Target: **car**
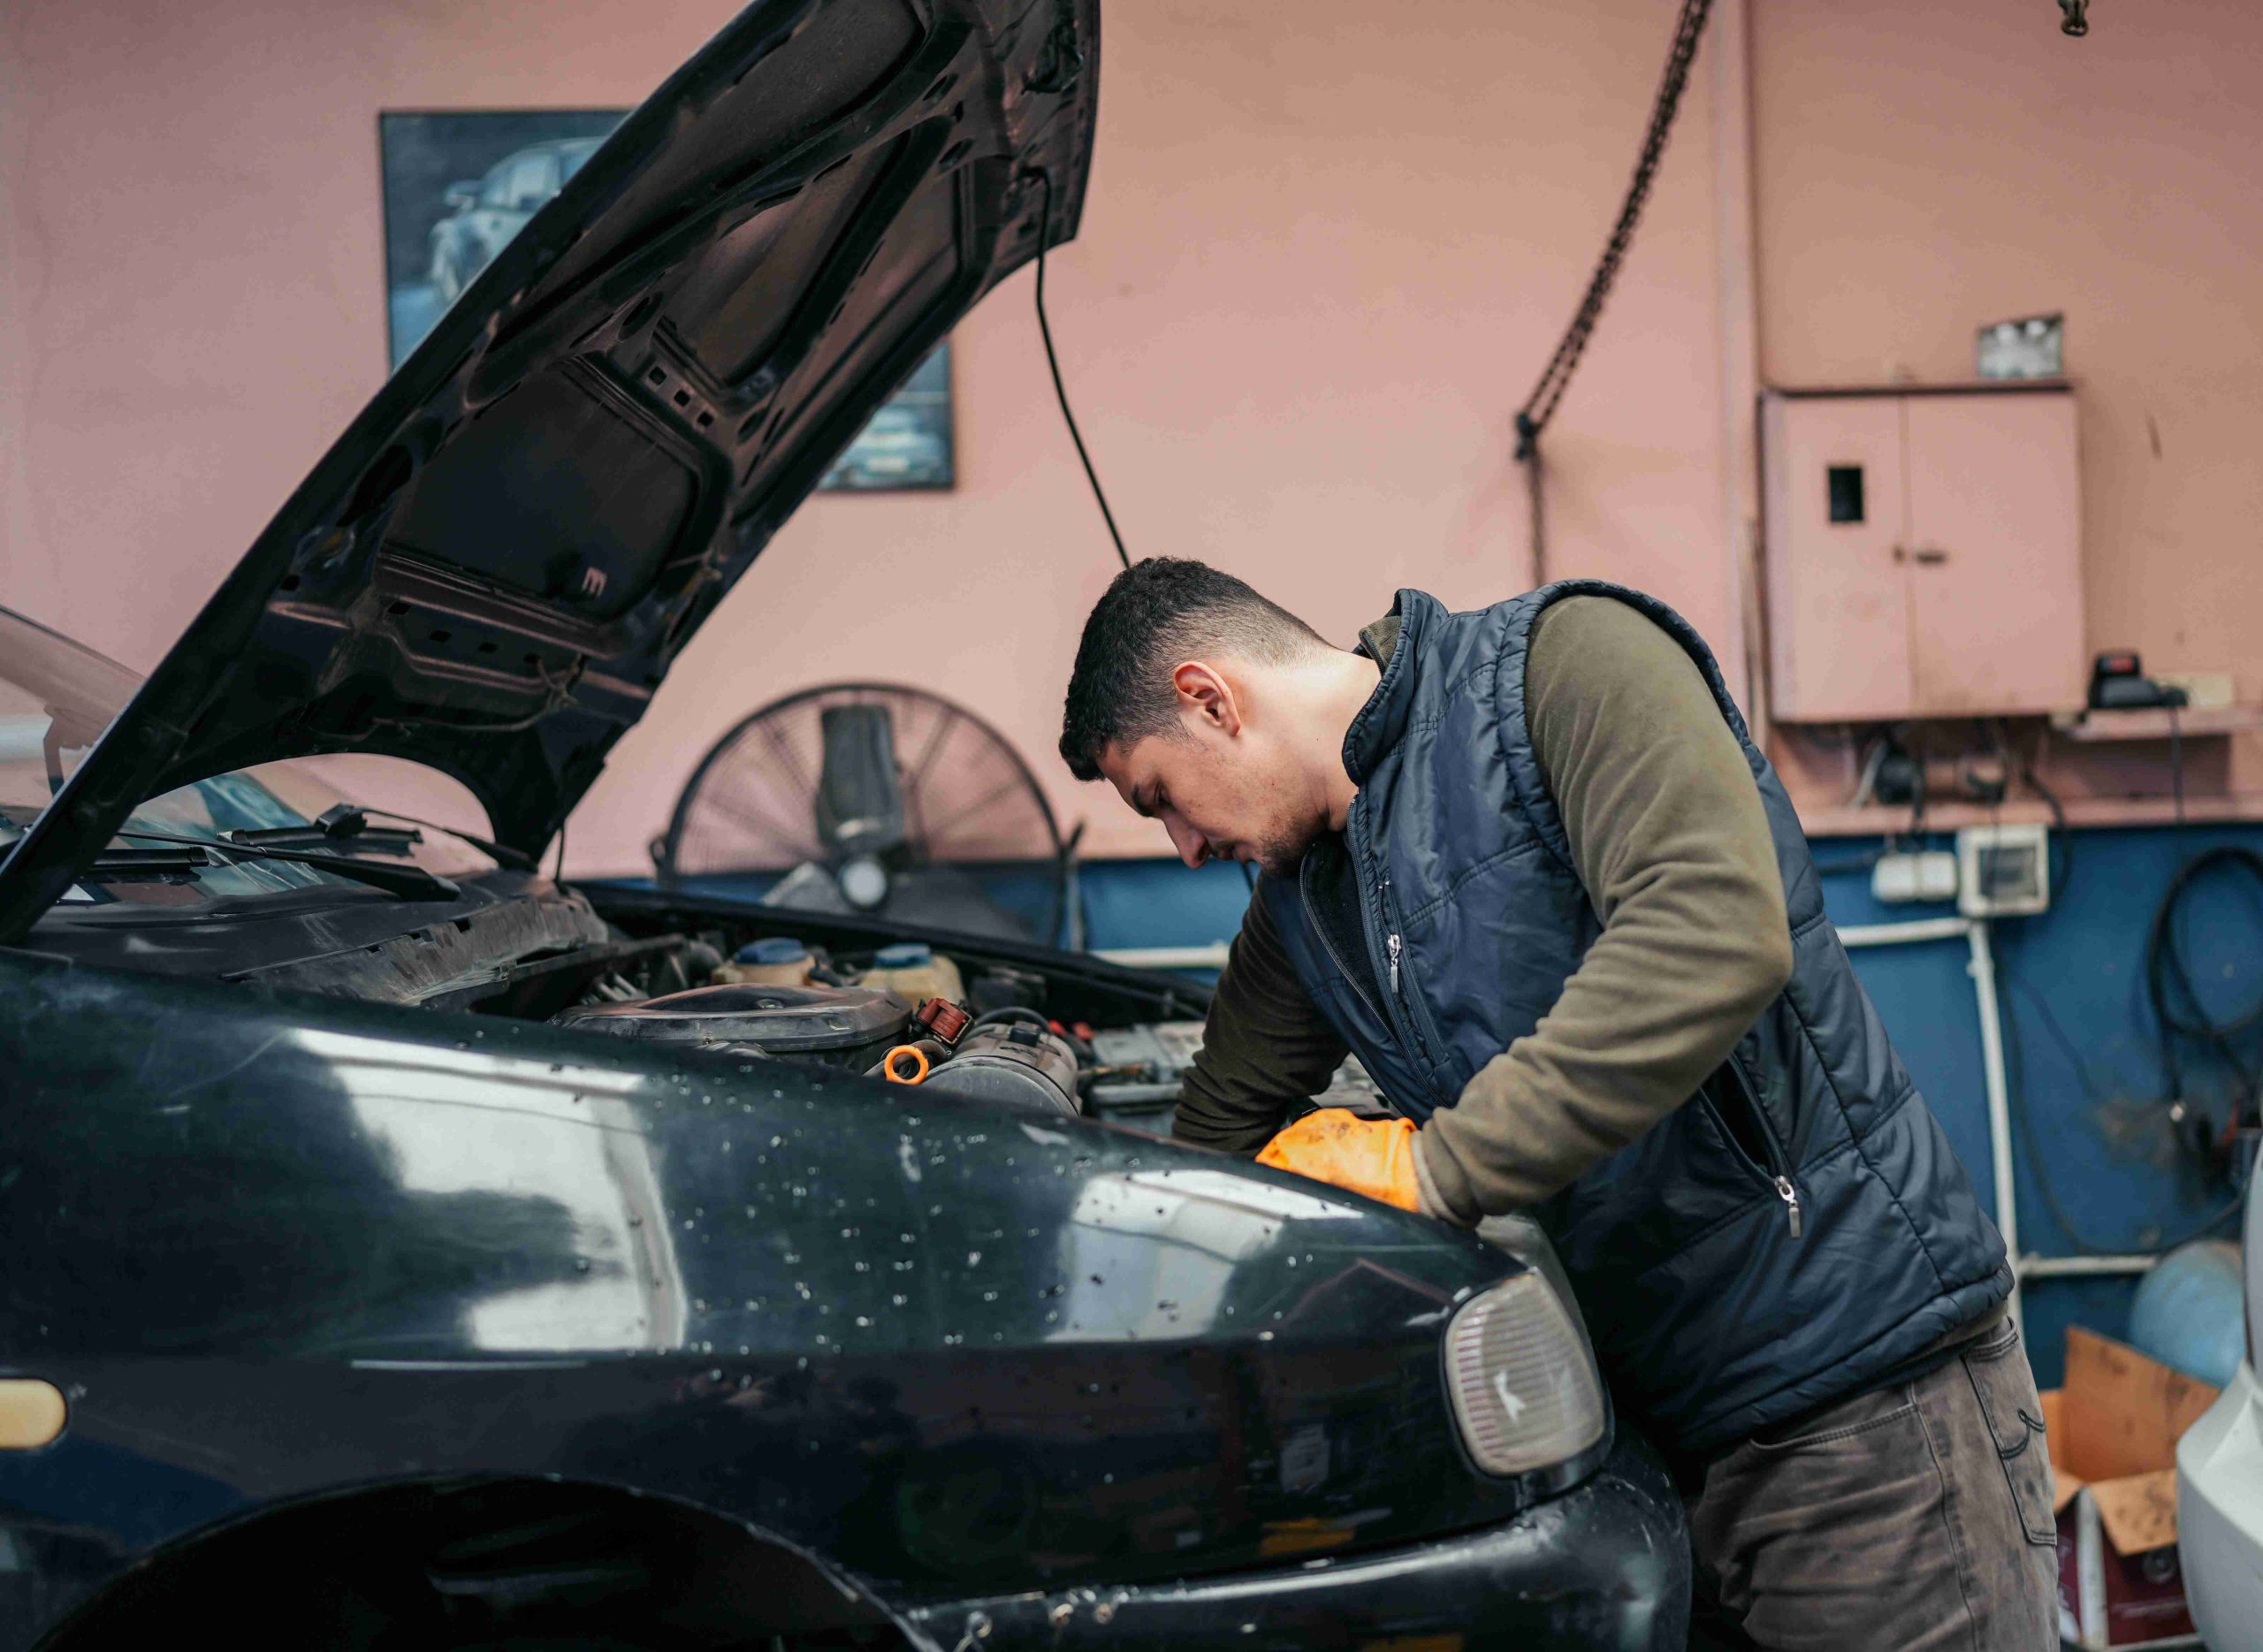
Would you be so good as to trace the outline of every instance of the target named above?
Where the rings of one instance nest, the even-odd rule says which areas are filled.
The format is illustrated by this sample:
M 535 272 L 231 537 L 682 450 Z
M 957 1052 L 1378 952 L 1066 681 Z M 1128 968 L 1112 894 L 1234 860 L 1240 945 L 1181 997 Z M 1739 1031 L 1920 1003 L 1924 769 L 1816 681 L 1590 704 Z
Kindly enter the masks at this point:
M 1078 225 L 1093 142 L 1100 40 L 1093 0 L 766 1 L 745 11 L 634 113 L 537 213 L 330 449 L 145 681 L 20 617 L 0 621 L 0 1087 L 10 1110 L 0 1187 L 11 1248 L 0 1322 L 0 1648 L 149 1645 L 201 1622 L 240 1642 L 472 1648 L 1675 1647 L 1684 1637 L 1691 1565 L 1680 1502 L 1657 1455 L 1615 1417 L 1561 1268 L 1528 1226 L 1472 1232 L 1095 1116 L 1099 1047 L 1182 1049 L 1204 988 L 1032 944 L 545 874 L 545 852 L 691 636 L 883 400 L 987 290 Z M 384 757 L 453 776 L 484 809 L 484 835 L 404 819 L 383 782 L 331 783 L 338 757 Z M 865 977 L 899 942 L 958 991 L 909 1001 Z
M 2263 1210 L 2252 1177 L 2246 1193 L 2240 1259 L 2245 1325 L 2244 1351 L 2230 1381 L 2210 1407 L 2180 1438 L 2175 1448 L 2178 1552 L 2191 1617 L 2206 1645 L 2227 1648 L 2248 1644 L 2263 1616 L 2263 1381 L 2258 1374 L 2256 1333 L 2263 1308 L 2263 1282 L 2253 1263 L 2263 1243 Z
M 449 211 L 430 232 L 428 278 L 441 304 L 453 303 L 469 283 L 519 232 L 542 205 L 553 197 L 597 150 L 601 139 L 580 138 L 545 141 L 522 148 L 495 164 L 481 179 L 450 184 L 442 198 Z

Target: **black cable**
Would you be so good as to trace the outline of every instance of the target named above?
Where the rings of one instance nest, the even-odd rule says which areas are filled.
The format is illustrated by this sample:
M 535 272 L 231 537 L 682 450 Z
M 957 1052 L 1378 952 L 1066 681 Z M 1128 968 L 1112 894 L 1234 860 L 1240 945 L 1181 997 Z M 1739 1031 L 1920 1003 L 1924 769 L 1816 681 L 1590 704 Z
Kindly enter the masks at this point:
M 2007 1095 L 2012 1119 L 2025 1153 L 2032 1181 L 2051 1219 L 2076 1251 L 2087 1255 L 2160 1255 L 2210 1234 L 2240 1212 L 2243 1203 L 2237 1195 L 2194 1226 L 2150 1246 L 2136 1247 L 2103 1243 L 2086 1231 L 2061 1201 L 2046 1167 L 2041 1140 L 2028 1107 L 2024 1052 L 2019 1037 L 2017 1018 L 2008 1002 L 2000 1017 L 2007 1060 Z M 2005 949 L 1999 948 L 1996 971 L 1999 982 L 2011 986 L 2035 1005 L 2092 1105 L 2105 1105 L 2087 1065 L 2042 995 L 2008 968 Z
M 1128 571 L 1132 564 L 1071 409 L 1049 328 L 1045 302 L 1046 252 L 1050 234 L 1054 195 L 1049 172 L 1038 169 L 1032 174 L 1043 186 L 1045 195 L 1043 214 L 1040 223 L 1035 285 L 1035 309 L 1044 348 L 1058 403 L 1078 454 L 1123 567 Z
M 1006 1006 L 976 1016 L 960 1034 L 961 1040 L 984 1026 L 1009 1021 L 1026 1021 L 1050 1032 L 1052 1024 L 1049 1017 L 1040 1012 L 1025 1006 Z
M 2023 762 L 2022 777 L 2028 787 L 2040 796 L 2053 812 L 2055 834 L 2062 853 L 2060 866 L 2051 876 L 2052 899 L 2055 902 L 2063 901 L 2070 883 L 2074 856 L 2072 837 L 2066 811 L 2055 791 L 2041 780 L 2031 764 Z
M 563 864 L 566 849 L 566 825 L 561 821 L 558 832 L 556 854 L 553 864 L 552 883 L 563 885 Z
M 2175 872 L 2155 913 L 2146 947 L 2145 968 L 2148 999 L 2159 1025 L 2164 1086 L 2170 1107 L 2180 1109 L 2185 1106 L 2183 1067 L 2178 1054 L 2178 1039 L 2188 1039 L 2213 1053 L 2236 1075 L 2244 1092 L 2244 1104 L 2251 1117 L 2263 1106 L 2263 1083 L 2237 1052 L 2236 1042 L 2263 1028 L 2263 997 L 2237 1016 L 2219 1019 L 2209 1013 L 2199 998 L 2178 941 L 2177 920 L 2184 898 L 2203 875 L 2219 867 L 2238 869 L 2263 886 L 2263 855 L 2240 846 L 2226 845 L 2206 849 L 2187 860 Z
M 1515 458 L 1527 466 L 1531 517 L 1533 571 L 1535 583 L 1545 581 L 1545 552 L 1543 476 L 1539 438 L 1552 416 L 1588 344 L 1627 251 L 1661 160 L 1711 9 L 1711 0 L 1685 0 L 1630 185 L 1595 271 L 1571 322 L 1530 394 L 1514 415 L 1518 438 Z
M 2177 706 L 2172 703 L 2168 707 L 2170 738 L 2172 780 L 2175 826 L 2181 830 L 2185 825 L 2183 761 L 2180 719 Z

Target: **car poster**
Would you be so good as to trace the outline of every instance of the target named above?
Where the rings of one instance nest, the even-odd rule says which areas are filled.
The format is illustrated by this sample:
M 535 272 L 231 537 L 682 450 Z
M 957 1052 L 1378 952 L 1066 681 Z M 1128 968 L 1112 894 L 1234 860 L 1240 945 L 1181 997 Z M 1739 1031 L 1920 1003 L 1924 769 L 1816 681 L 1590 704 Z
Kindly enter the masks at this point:
M 487 263 L 573 175 L 625 117 L 626 110 L 385 111 L 379 121 L 391 366 L 397 369 Z M 946 339 L 924 361 L 821 479 L 819 488 L 846 491 L 950 488 L 956 481 L 949 343 Z

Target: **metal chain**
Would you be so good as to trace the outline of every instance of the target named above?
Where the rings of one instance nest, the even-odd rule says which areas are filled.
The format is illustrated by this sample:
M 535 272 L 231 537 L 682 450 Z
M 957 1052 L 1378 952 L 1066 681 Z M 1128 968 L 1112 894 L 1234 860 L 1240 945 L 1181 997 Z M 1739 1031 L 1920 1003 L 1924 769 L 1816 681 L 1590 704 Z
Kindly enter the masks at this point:
M 1544 529 L 1539 438 L 1552 417 L 1585 349 L 1626 255 L 1663 155 L 1711 7 L 1711 0 L 1684 0 L 1666 65 L 1655 100 L 1649 126 L 1626 199 L 1576 313 L 1535 387 L 1515 415 L 1517 460 L 1528 467 L 1535 583 L 1545 579 Z

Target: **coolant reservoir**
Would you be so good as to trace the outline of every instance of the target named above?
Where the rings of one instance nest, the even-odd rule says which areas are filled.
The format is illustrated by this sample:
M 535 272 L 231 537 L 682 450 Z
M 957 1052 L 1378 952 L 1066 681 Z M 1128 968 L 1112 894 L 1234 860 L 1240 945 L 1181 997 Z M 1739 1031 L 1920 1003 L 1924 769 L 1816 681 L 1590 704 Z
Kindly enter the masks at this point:
M 929 998 L 940 997 L 956 1004 L 965 1001 L 965 989 L 956 963 L 947 955 L 934 954 L 926 943 L 906 942 L 884 947 L 875 955 L 872 965 L 859 978 L 859 985 L 895 992 L 909 1004 L 918 1004 Z
M 814 961 L 803 942 L 789 937 L 764 937 L 739 949 L 731 962 L 716 970 L 713 979 L 720 984 L 785 986 L 807 985 Z

